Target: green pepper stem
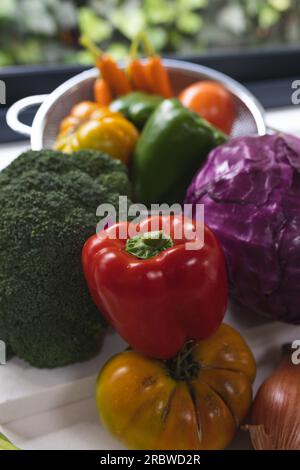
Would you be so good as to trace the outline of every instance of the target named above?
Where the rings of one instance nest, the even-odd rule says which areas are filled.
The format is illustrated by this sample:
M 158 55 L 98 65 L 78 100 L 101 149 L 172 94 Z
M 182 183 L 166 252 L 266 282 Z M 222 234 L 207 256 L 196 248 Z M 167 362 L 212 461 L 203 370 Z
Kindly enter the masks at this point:
M 140 259 L 147 259 L 151 258 L 155 256 L 161 252 L 173 246 L 173 242 L 171 238 L 162 231 L 155 231 L 151 232 L 146 232 L 127 240 L 126 244 L 125 251 Z

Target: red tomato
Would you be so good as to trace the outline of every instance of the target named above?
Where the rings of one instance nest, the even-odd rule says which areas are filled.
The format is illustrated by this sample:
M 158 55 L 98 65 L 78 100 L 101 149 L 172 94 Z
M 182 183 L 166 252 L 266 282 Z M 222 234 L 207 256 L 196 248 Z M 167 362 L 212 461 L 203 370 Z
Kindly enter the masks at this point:
M 201 81 L 195 83 L 183 90 L 179 96 L 179 99 L 184 106 L 196 112 L 209 122 L 220 129 L 226 134 L 230 134 L 235 117 L 235 106 L 233 97 L 223 86 L 216 82 L 210 81 Z

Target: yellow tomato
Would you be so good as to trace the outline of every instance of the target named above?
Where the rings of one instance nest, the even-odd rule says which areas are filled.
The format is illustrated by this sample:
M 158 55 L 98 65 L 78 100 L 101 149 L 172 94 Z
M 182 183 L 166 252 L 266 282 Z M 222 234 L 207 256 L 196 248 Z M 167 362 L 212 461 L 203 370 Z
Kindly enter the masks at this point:
M 84 101 L 74 106 L 69 115 L 62 121 L 56 143 L 55 148 L 64 152 L 69 153 L 83 149 L 92 149 L 102 151 L 128 164 L 130 157 L 133 152 L 138 136 L 138 132 L 134 125 L 126 119 L 119 113 L 113 112 L 108 108 L 102 107 L 95 103 L 87 101 Z
M 148 450 L 184 450 L 223 449 L 230 444 L 240 424 L 246 415 L 252 402 L 252 385 L 256 372 L 255 360 L 249 348 L 239 333 L 230 326 L 223 324 L 216 333 L 206 340 L 195 343 L 188 343 L 182 353 L 173 360 L 165 362 L 148 358 L 131 350 L 118 354 L 108 361 L 102 370 L 97 381 L 96 399 L 100 418 L 109 431 L 122 441 L 128 448 Z

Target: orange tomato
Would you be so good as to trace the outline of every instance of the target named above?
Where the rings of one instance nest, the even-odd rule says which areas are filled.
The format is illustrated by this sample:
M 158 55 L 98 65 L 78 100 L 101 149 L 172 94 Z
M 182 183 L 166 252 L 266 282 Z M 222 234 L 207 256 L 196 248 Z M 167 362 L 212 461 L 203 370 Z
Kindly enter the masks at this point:
M 104 425 L 129 448 L 148 450 L 198 450 L 223 449 L 230 444 L 238 428 L 248 411 L 252 401 L 252 385 L 256 372 L 255 361 L 247 345 L 239 333 L 230 326 L 223 324 L 210 338 L 196 343 L 188 343 L 180 355 L 169 361 L 160 361 L 146 357 L 132 350 L 118 354 L 108 361 L 102 370 L 97 381 L 96 400 L 99 414 Z
M 201 81 L 195 83 L 183 90 L 179 96 L 179 99 L 183 105 L 199 114 L 209 122 L 227 134 L 230 134 L 236 113 L 234 99 L 230 92 L 226 90 L 223 86 L 216 82 L 210 81 Z

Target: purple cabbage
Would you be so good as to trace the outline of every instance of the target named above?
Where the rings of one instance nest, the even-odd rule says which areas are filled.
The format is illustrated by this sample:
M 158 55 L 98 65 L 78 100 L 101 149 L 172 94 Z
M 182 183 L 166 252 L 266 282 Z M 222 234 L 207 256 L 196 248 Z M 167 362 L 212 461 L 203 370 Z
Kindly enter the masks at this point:
M 205 222 L 215 232 L 222 244 L 226 256 L 231 295 L 245 305 L 274 319 L 299 324 L 300 320 L 300 138 L 284 135 L 270 135 L 261 137 L 250 137 L 235 139 L 213 150 L 205 163 L 201 168 L 188 189 L 185 202 L 194 204 L 202 202 L 205 206 Z

